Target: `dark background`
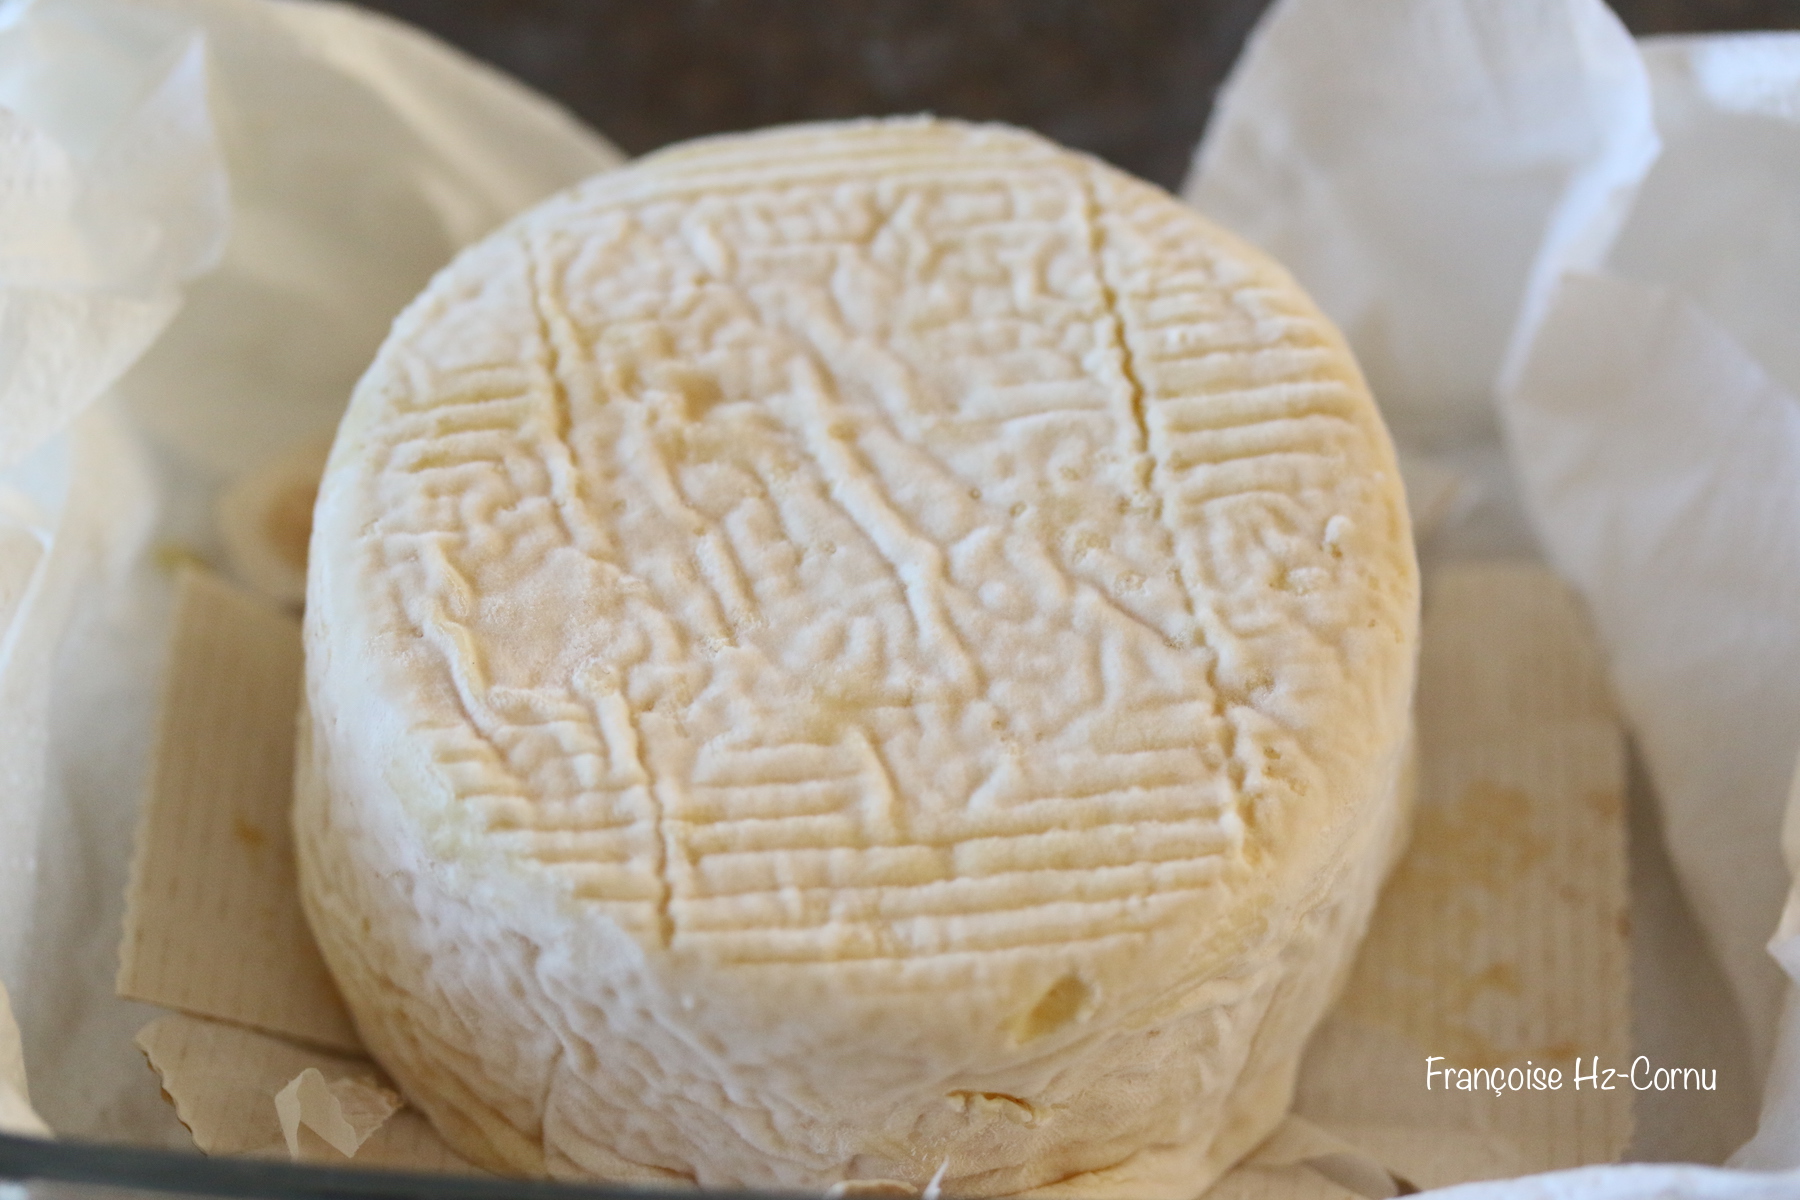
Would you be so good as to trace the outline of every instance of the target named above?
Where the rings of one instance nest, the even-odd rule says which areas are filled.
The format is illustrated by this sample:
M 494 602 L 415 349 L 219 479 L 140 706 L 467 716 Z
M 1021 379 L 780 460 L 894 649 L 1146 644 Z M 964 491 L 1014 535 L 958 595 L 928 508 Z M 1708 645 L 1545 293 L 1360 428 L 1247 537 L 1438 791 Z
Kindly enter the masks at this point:
M 1203 128 L 1215 91 L 1267 0 L 361 0 L 433 32 L 555 98 L 633 155 L 688 137 L 792 121 L 920 111 L 1025 125 L 1173 189 Z M 1611 0 L 1633 33 L 1800 27 L 1800 0 Z

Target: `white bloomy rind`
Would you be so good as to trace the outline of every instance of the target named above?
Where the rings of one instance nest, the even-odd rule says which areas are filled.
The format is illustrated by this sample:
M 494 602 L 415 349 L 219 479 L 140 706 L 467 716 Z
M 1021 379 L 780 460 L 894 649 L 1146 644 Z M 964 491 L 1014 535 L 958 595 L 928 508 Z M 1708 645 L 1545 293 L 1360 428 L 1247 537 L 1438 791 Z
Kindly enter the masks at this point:
M 1155 189 L 1017 130 L 912 120 L 808 127 L 689 144 L 577 186 L 463 253 L 403 315 L 356 392 L 327 469 L 316 514 L 306 624 L 308 709 L 295 819 L 308 916 L 369 1047 L 459 1152 L 497 1171 L 800 1189 L 890 1179 L 969 1196 L 1032 1190 L 1189 1197 L 1266 1134 L 1285 1110 L 1301 1045 L 1345 973 L 1396 841 L 1416 635 L 1417 575 L 1392 449 L 1343 341 L 1279 267 Z

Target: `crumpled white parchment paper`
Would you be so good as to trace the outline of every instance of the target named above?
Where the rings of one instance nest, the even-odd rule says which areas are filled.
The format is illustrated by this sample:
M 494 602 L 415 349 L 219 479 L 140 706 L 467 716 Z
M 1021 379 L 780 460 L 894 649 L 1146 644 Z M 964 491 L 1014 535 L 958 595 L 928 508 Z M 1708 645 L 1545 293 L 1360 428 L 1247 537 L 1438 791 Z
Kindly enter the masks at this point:
M 1778 838 L 1800 738 L 1800 403 L 1800 342 L 1792 336 L 1800 291 L 1800 35 L 1661 39 L 1645 46 L 1664 149 L 1601 273 L 1570 275 L 1556 289 L 1548 318 L 1504 404 L 1525 490 L 1555 562 L 1589 596 L 1614 665 L 1614 680 L 1662 798 L 1672 860 L 1739 998 L 1756 1063 L 1771 1064 L 1762 1126 L 1755 1142 L 1734 1160 L 1745 1165 L 1800 1167 L 1800 1085 L 1791 1050 L 1774 1054 L 1787 971 L 1800 970 L 1800 929 L 1774 926 L 1791 883 Z
M 401 1107 L 400 1097 L 390 1090 L 365 1079 L 343 1078 L 328 1080 L 318 1068 L 307 1067 L 276 1094 L 274 1102 L 290 1159 L 302 1160 L 301 1128 L 309 1129 L 347 1159 L 354 1157 L 358 1149 Z
M 49 1130 L 31 1107 L 16 1027 L 5 988 L 0 985 L 0 1131 L 31 1136 L 48 1136 Z
M 220 553 L 209 512 L 220 483 L 272 452 L 328 431 L 395 313 L 457 249 L 553 190 L 621 161 L 616 149 L 540 97 L 408 27 L 349 7 L 242 0 L 40 0 L 0 5 L 0 643 L 0 979 L 13 993 L 36 1108 L 59 1133 L 186 1145 L 130 1039 L 154 1011 L 113 999 L 111 985 L 124 881 L 154 710 L 169 591 L 161 560 Z
M 1360 5 L 1288 0 L 1265 19 L 1227 88 L 1185 191 L 1190 200 L 1280 255 L 1352 338 L 1405 455 L 1463 474 L 1478 498 L 1452 538 L 1427 546 L 1427 555 L 1542 551 L 1583 593 L 1609 655 L 1614 685 L 1654 785 L 1676 873 L 1728 981 L 1749 1044 L 1748 1073 L 1769 1069 L 1762 1132 L 1736 1161 L 1748 1167 L 1800 1166 L 1800 1028 L 1786 1028 L 1774 1054 L 1785 980 L 1765 949 L 1790 886 L 1778 839 L 1800 733 L 1800 401 L 1800 39 L 1787 34 L 1665 39 L 1635 44 L 1599 0 L 1390 0 Z M 1468 1195 L 1792 1195 L 1800 1179 L 1638 1169 L 1469 1188 Z M 1800 915 L 1777 935 L 1775 956 L 1800 968 Z M 1730 1012 L 1660 1013 L 1690 1027 L 1730 1021 Z

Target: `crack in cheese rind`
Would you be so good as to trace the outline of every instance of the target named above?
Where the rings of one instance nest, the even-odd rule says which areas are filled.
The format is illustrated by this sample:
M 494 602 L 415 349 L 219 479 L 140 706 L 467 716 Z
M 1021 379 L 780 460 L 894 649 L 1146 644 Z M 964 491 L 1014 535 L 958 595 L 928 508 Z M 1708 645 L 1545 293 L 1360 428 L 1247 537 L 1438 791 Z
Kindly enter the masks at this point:
M 800 128 L 681 146 L 569 190 L 463 254 L 403 314 L 353 399 L 320 491 L 307 615 L 310 749 L 296 808 L 304 898 L 322 946 L 370 1047 L 459 1149 L 488 1166 L 522 1172 L 816 1189 L 850 1177 L 927 1181 L 949 1154 L 946 1189 L 1003 1194 L 1160 1155 L 1186 1173 L 1220 1170 L 1281 1115 L 1297 1052 L 1359 937 L 1399 818 L 1394 784 L 1410 698 L 1418 584 L 1392 450 L 1343 342 L 1279 268 L 1156 190 L 1019 131 L 912 120 Z

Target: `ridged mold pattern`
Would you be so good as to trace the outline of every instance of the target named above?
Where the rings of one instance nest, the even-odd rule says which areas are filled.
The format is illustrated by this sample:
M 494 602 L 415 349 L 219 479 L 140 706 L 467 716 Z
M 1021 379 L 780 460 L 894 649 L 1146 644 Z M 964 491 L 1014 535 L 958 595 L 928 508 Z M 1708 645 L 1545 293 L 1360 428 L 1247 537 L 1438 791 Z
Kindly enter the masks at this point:
M 367 1041 L 460 1150 L 501 1170 L 803 1187 L 876 1176 L 923 1184 L 946 1158 L 950 1191 L 994 1195 L 1106 1169 L 1160 1194 L 1136 1164 L 1166 1158 L 1188 1190 L 1278 1118 L 1298 1048 L 1358 937 L 1393 838 L 1416 633 L 1417 580 L 1392 450 L 1342 340 L 1279 268 L 1155 189 L 1019 131 L 912 119 L 809 127 L 694 143 L 578 185 L 463 253 L 402 316 L 353 400 L 320 492 L 307 619 L 310 737 L 296 815 L 308 912 Z

